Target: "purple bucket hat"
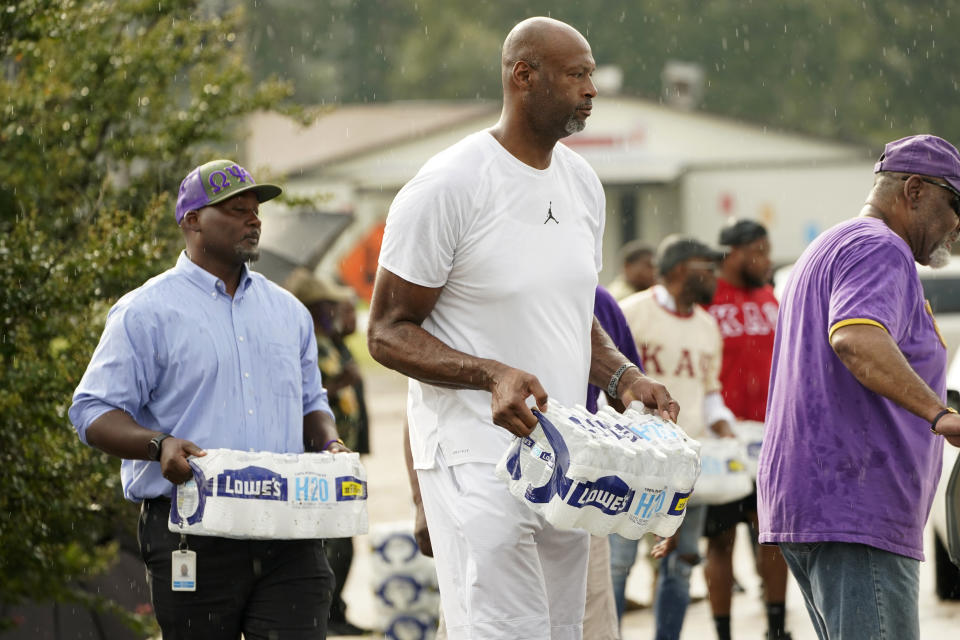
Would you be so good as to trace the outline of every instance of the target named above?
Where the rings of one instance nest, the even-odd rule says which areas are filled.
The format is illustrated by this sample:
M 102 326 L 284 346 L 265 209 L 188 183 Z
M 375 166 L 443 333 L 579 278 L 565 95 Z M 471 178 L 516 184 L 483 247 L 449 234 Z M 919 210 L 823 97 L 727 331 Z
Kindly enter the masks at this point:
M 951 144 L 945 140 L 936 136 L 925 134 L 906 137 L 886 144 L 884 151 L 874 168 L 875 173 L 885 171 L 916 174 L 942 178 L 951 186 L 956 195 L 960 197 L 960 152 Z
M 252 175 L 239 165 L 231 160 L 222 159 L 209 162 L 192 170 L 181 182 L 176 207 L 176 221 L 178 226 L 187 212 L 224 201 L 243 192 L 252 191 L 261 203 L 276 197 L 282 193 L 282 189 L 277 185 L 269 184 L 257 184 Z

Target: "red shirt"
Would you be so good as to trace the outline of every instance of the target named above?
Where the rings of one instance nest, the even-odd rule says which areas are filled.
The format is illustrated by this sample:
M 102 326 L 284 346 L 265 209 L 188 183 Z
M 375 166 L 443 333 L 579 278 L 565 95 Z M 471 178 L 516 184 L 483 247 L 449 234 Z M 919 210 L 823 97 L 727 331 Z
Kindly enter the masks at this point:
M 735 287 L 718 277 L 716 291 L 712 302 L 706 309 L 717 319 L 723 339 L 723 358 L 720 375 L 724 402 L 738 419 L 763 421 L 765 415 L 778 306 L 771 286 L 747 289 Z

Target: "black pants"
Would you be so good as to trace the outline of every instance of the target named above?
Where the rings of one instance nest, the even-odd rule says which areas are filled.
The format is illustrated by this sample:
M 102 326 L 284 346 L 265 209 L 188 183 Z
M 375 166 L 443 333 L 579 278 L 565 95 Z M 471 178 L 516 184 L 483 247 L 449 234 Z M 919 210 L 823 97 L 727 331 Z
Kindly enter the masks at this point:
M 334 623 L 346 623 L 346 604 L 342 597 L 343 586 L 345 585 L 353 560 L 353 538 L 332 538 L 325 541 L 325 553 L 335 579 L 336 585 L 333 591 L 330 612 L 330 621 Z
M 146 566 L 154 610 L 165 640 L 237 640 L 242 632 L 247 640 L 324 640 L 334 581 L 320 540 L 263 541 L 241 540 L 203 536 L 187 536 L 187 546 L 197 554 L 197 590 L 193 592 L 176 592 L 171 590 L 171 553 L 180 546 L 180 535 L 168 530 L 169 500 L 159 499 L 144 502 L 138 528 L 141 556 Z

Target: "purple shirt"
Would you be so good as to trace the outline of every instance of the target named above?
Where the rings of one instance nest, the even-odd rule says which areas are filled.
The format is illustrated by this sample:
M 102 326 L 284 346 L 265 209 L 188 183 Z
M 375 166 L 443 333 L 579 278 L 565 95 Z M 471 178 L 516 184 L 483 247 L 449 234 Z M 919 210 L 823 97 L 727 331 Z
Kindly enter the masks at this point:
M 931 433 L 928 423 L 861 385 L 838 358 L 829 344 L 830 331 L 846 324 L 873 324 L 887 329 L 916 373 L 944 400 L 946 351 L 924 296 L 909 246 L 877 218 L 856 218 L 833 227 L 814 241 L 795 265 L 781 301 L 772 365 L 765 437 L 758 470 L 760 541 L 764 543 L 831 541 L 861 543 L 922 561 L 924 530 L 942 464 L 942 440 Z
M 621 309 L 615 298 L 605 289 L 601 286 L 596 286 L 594 314 L 603 329 L 608 333 L 618 350 L 632 362 L 643 369 L 634 339 Z M 588 385 L 586 407 L 589 412 L 596 413 L 599 395 L 604 391 L 592 384 Z

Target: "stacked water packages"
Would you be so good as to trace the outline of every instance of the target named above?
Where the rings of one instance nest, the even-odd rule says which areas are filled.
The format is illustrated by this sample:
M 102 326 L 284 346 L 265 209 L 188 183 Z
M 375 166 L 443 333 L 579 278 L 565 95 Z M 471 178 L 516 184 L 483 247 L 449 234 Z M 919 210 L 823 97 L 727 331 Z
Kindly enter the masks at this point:
M 194 479 L 175 488 L 168 526 L 169 530 L 180 533 L 254 539 L 293 539 L 349 537 L 368 532 L 366 473 L 356 453 L 320 453 L 284 454 L 265 452 L 247 452 L 224 449 L 207 449 L 207 456 L 188 458 Z
M 383 631 L 386 640 L 434 640 L 438 622 L 440 601 L 434 560 L 421 554 L 413 534 L 413 523 L 409 522 L 379 524 L 372 528 L 369 537 L 371 548 L 371 577 L 374 594 L 375 612 L 374 627 Z
M 607 406 L 596 415 L 579 406 L 569 409 L 551 400 L 545 412 L 534 411 L 539 423 L 528 438 L 516 438 L 497 465 L 497 476 L 507 482 L 510 492 L 555 526 L 566 529 L 579 528 L 599 536 L 617 533 L 629 539 L 638 539 L 649 531 L 664 537 L 672 536 L 684 518 L 686 504 L 700 471 L 699 443 L 685 434 L 679 426 L 647 412 L 641 403 L 633 403 L 622 415 Z

